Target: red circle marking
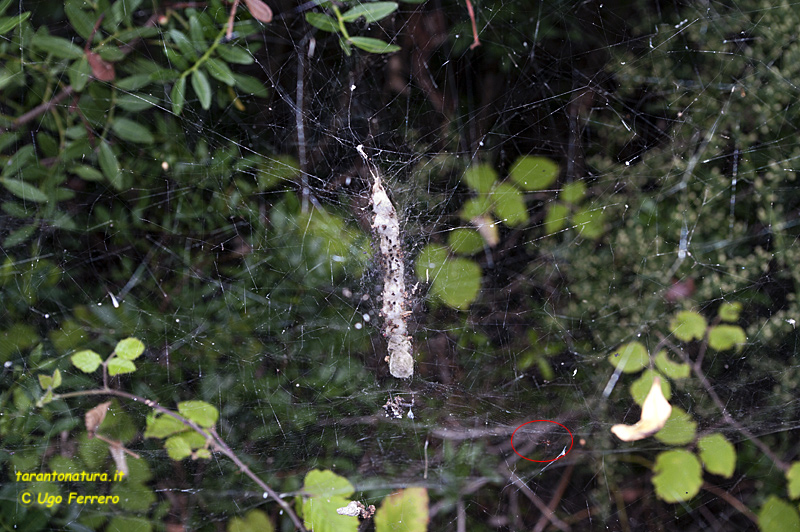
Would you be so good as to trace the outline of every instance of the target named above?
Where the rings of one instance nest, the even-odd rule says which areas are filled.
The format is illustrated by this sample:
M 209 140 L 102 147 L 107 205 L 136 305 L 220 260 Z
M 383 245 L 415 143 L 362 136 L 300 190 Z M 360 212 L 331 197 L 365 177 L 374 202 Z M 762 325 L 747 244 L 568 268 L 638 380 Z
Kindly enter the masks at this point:
M 532 462 L 547 463 L 555 461 L 565 456 L 570 453 L 574 444 L 574 439 L 573 435 L 569 429 L 560 423 L 554 421 L 541 419 L 543 420 L 535 420 L 524 423 L 515 429 L 511 437 L 511 444 L 512 448 L 517 455 L 524 459 Z M 558 425 L 569 433 L 571 441 L 568 450 L 562 455 L 549 460 L 534 460 L 526 457 L 519 453 L 514 446 L 513 440 L 516 432 L 521 428 L 531 423 L 536 423 L 539 422 L 546 422 Z

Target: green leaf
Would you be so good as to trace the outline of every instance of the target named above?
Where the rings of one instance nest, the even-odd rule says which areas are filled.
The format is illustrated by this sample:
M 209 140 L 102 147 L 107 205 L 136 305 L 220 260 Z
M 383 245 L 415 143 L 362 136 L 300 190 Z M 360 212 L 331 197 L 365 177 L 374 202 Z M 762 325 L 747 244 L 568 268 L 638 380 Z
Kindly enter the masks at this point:
M 82 49 L 68 40 L 64 38 L 53 36 L 39 34 L 33 39 L 31 43 L 36 49 L 47 53 L 59 58 L 66 59 L 79 59 L 84 55 Z
M 266 514 L 260 510 L 250 510 L 244 518 L 236 517 L 229 521 L 227 527 L 227 532 L 274 532 L 274 527 Z
M 565 185 L 559 193 L 559 199 L 569 204 L 577 204 L 584 198 L 586 191 L 586 184 L 582 181 L 577 181 Z
M 553 203 L 548 209 L 544 219 L 545 230 L 547 234 L 553 234 L 561 230 L 566 226 L 569 214 L 569 207 L 559 203 Z
M 48 375 L 43 374 L 39 374 L 38 379 L 40 386 L 43 390 L 47 390 L 48 388 L 52 387 L 53 381 L 52 377 Z
M 79 59 L 75 60 L 69 68 L 67 72 L 72 88 L 77 92 L 82 92 L 91 77 L 92 73 L 87 57 L 84 55 Z
M 252 54 L 245 48 L 228 44 L 220 44 L 216 49 L 216 51 L 220 57 L 228 63 L 232 63 L 246 65 L 252 64 L 254 61 Z
M 145 438 L 164 438 L 190 429 L 180 421 L 166 414 L 158 415 L 154 413 L 147 417 L 146 428 L 144 435 Z
M 524 156 L 517 159 L 510 169 L 509 174 L 511 179 L 524 190 L 529 191 L 536 191 L 546 189 L 554 183 L 559 173 L 559 168 L 557 164 L 547 157 L 535 156 Z
M 679 340 L 687 342 L 693 340 L 700 340 L 704 338 L 705 332 L 707 327 L 707 323 L 704 317 L 698 313 L 690 311 L 681 311 L 672 319 L 669 326 L 670 330 Z
M 475 229 L 463 228 L 457 228 L 451 231 L 448 237 L 448 246 L 456 253 L 467 255 L 472 255 L 484 249 L 484 243 L 483 239 Z
M 313 12 L 308 12 L 305 16 L 306 21 L 311 25 L 321 30 L 328 32 L 337 33 L 340 29 L 335 19 L 326 14 Z
M 787 486 L 790 498 L 795 499 L 800 498 L 800 462 L 793 462 L 789 470 L 786 474 L 786 477 L 789 485 Z
M 661 373 L 672 379 L 680 379 L 687 378 L 690 374 L 691 369 L 689 365 L 685 363 L 677 363 L 672 361 L 667 357 L 666 352 L 662 349 L 656 356 L 654 360 L 656 366 Z
M 185 102 L 186 78 L 181 76 L 175 83 L 170 93 L 170 97 L 172 104 L 172 110 L 175 115 L 180 115 Z
M 118 161 L 110 145 L 106 142 L 102 142 L 99 147 L 98 152 L 98 159 L 101 170 L 113 187 L 117 190 L 122 190 L 123 186 L 122 175 L 120 171 Z
M 235 79 L 232 72 L 225 62 L 212 58 L 209 58 L 205 63 L 206 69 L 210 75 L 219 81 L 229 86 L 233 86 L 235 83 Z
M 215 425 L 219 417 L 219 412 L 215 407 L 208 403 L 201 401 L 185 401 L 178 404 L 178 409 L 181 414 L 188 419 L 196 423 L 203 428 L 209 428 Z
M 414 487 L 401 490 L 386 497 L 375 515 L 375 532 L 426 532 L 429 520 L 429 501 L 427 489 L 422 487 Z
M 142 93 L 130 93 L 126 94 L 122 94 L 117 97 L 116 104 L 119 108 L 132 112 L 139 112 L 150 108 L 158 104 L 159 100 L 153 96 Z
M 650 357 L 644 345 L 637 341 L 624 344 L 612 352 L 608 359 L 611 364 L 616 368 L 620 368 L 623 373 L 635 373 L 640 371 L 650 365 Z
M 469 221 L 486 214 L 492 209 L 491 197 L 487 194 L 482 194 L 477 197 L 467 200 L 464 205 L 460 214 L 462 219 Z
M 742 304 L 739 302 L 727 303 L 729 302 L 724 302 L 720 307 L 718 313 L 719 316 L 722 321 L 730 322 L 734 322 L 738 321 L 740 313 L 742 309 Z
M 37 219 L 33 224 L 26 225 L 10 233 L 3 241 L 3 248 L 8 249 L 18 245 L 28 240 L 32 236 L 34 235 L 39 226 L 39 222 Z
M 185 437 L 185 434 L 180 434 L 169 437 L 165 442 L 164 446 L 168 453 L 169 457 L 174 460 L 179 461 L 192 455 L 192 451 L 191 446 Z
M 88 40 L 94 29 L 96 19 L 88 13 L 79 8 L 84 2 L 81 0 L 67 0 L 64 5 L 65 13 L 76 33 Z
M 415 269 L 418 277 L 427 282 L 432 282 L 431 293 L 436 296 L 449 306 L 462 310 L 466 309 L 477 296 L 480 288 L 481 276 L 481 269 L 476 263 L 468 259 L 456 258 L 450 258 L 446 248 L 436 245 L 427 245 L 418 257 Z
M 348 41 L 355 46 L 365 51 L 372 53 L 392 53 L 400 50 L 400 47 L 396 45 L 392 45 L 381 40 L 373 38 L 355 36 L 357 37 L 350 37 Z
M 120 374 L 125 374 L 134 372 L 137 369 L 134 363 L 128 360 L 118 358 L 114 358 L 109 360 L 107 366 L 109 376 L 114 376 Z
M 494 212 L 497 217 L 504 222 L 506 226 L 513 227 L 526 223 L 529 219 L 527 208 L 523 197 L 519 189 L 504 182 L 496 187 L 492 193 L 492 199 L 494 203 Z
M 5 178 L 0 178 L 0 182 L 14 195 L 24 200 L 40 203 L 46 203 L 49 199 L 47 195 L 36 187 L 24 181 L 15 179 Z
M 168 33 L 179 49 L 182 54 L 192 61 L 197 61 L 197 56 L 195 50 L 190 41 L 182 32 L 176 29 L 171 29 Z
M 82 165 L 77 165 L 69 169 L 69 173 L 70 172 L 78 176 L 82 179 L 88 181 L 102 181 L 103 177 L 103 174 L 95 168 L 90 166 Z
M 602 209 L 587 206 L 586 208 L 581 209 L 574 214 L 572 218 L 573 225 L 577 228 L 580 235 L 585 238 L 596 239 L 602 236 L 605 230 L 605 215 Z
M 716 350 L 721 351 L 727 350 L 736 347 L 738 352 L 742 347 L 746 342 L 746 336 L 744 331 L 741 327 L 732 325 L 718 325 L 711 328 L 709 332 L 709 346 Z
M 138 338 L 129 337 L 118 342 L 114 351 L 117 357 L 126 360 L 134 360 L 140 356 L 144 352 L 145 348 L 144 344 Z
M 770 495 L 758 513 L 758 524 L 760 532 L 784 532 L 800 530 L 800 516 L 794 506 L 774 495 Z
M 376 22 L 388 16 L 398 9 L 398 4 L 394 2 L 374 2 L 361 4 L 356 6 L 342 14 L 342 19 L 346 22 L 352 22 L 363 16 L 368 23 Z
M 267 89 L 262 82 L 255 78 L 250 76 L 239 74 L 233 74 L 236 81 L 236 86 L 247 94 L 262 98 L 267 98 L 269 94 Z
M 59 387 L 61 385 L 62 381 L 62 377 L 59 369 L 56 369 L 53 374 L 52 379 L 52 388 L 55 389 Z
M 734 472 L 736 461 L 736 452 L 734 447 L 722 434 L 716 433 L 701 438 L 698 443 L 699 454 L 705 468 L 710 473 L 722 476 L 726 478 L 731 478 Z
M 651 369 L 647 369 L 637 380 L 632 383 L 629 390 L 632 397 L 637 404 L 641 406 L 652 388 L 655 377 L 659 376 L 659 373 Z M 671 385 L 667 379 L 661 378 L 661 389 L 665 399 L 668 401 L 671 397 Z
M 91 350 L 83 350 L 73 354 L 71 357 L 71 361 L 73 365 L 85 373 L 93 373 L 102 363 L 102 359 L 99 354 Z
M 695 436 L 697 424 L 688 413 L 679 407 L 673 405 L 671 414 L 664 427 L 660 431 L 655 434 L 655 438 L 664 443 L 674 445 L 682 445 L 691 442 Z
M 129 119 L 123 118 L 115 118 L 111 126 L 116 136 L 125 141 L 146 144 L 152 144 L 156 140 L 147 127 Z
M 202 109 L 206 110 L 210 109 L 211 103 L 211 88 L 208 80 L 205 74 L 200 70 L 195 70 L 192 74 L 191 79 L 192 87 L 199 99 Z
M 349 502 L 347 498 L 353 494 L 354 489 L 348 480 L 330 471 L 312 470 L 305 477 L 303 488 L 304 495 L 301 507 L 303 520 L 307 528 L 316 532 L 357 532 L 359 522 L 356 517 L 338 515 L 337 508 L 345 507 Z
M 11 17 L 4 17 L 0 18 L 0 35 L 4 34 L 8 32 L 13 29 L 26 20 L 30 17 L 30 12 L 25 12 L 18 15 Z
M 497 181 L 498 175 L 495 169 L 491 166 L 487 164 L 478 164 L 468 167 L 464 174 L 464 180 L 470 188 L 479 193 L 489 193 Z
M 690 452 L 683 450 L 672 450 L 660 453 L 656 459 L 652 481 L 657 495 L 661 500 L 670 503 L 688 501 L 698 493 L 702 484 L 702 468 L 697 458 Z

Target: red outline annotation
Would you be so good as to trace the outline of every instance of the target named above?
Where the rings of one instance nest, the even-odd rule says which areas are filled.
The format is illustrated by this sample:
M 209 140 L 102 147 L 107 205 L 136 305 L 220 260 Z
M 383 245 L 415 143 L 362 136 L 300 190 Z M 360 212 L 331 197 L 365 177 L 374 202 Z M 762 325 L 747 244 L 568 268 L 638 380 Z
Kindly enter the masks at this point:
M 517 455 L 526 460 L 539 463 L 546 463 L 553 462 L 569 454 L 573 448 L 574 442 L 574 438 L 572 432 L 562 424 L 554 421 L 543 419 L 538 420 L 533 420 L 525 423 L 516 428 L 512 434 L 511 439 L 511 444 L 512 448 Z M 531 423 L 536 423 L 539 422 L 546 422 L 558 425 L 568 432 L 570 436 L 570 447 L 565 451 L 562 450 L 561 454 L 554 458 L 549 460 L 534 460 L 524 456 L 516 450 L 513 442 L 514 436 L 519 429 Z

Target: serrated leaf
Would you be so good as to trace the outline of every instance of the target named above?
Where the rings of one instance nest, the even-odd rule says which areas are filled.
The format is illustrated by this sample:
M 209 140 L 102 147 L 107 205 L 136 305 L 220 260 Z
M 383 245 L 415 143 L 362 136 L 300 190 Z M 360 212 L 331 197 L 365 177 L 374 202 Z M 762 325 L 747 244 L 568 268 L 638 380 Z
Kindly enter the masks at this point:
M 655 434 L 655 438 L 664 443 L 674 445 L 682 445 L 690 442 L 695 438 L 697 424 L 687 412 L 678 407 L 673 407 L 672 412 L 663 429 Z
M 640 371 L 650 365 L 650 357 L 644 345 L 637 341 L 624 344 L 612 352 L 608 358 L 609 362 L 616 368 L 620 368 L 623 373 L 635 373 Z
M 498 175 L 495 169 L 491 166 L 487 164 L 478 164 L 468 167 L 464 174 L 464 180 L 471 189 L 479 193 L 486 193 L 490 192 L 497 181 Z
M 134 363 L 128 360 L 121 359 L 117 358 L 112 358 L 114 359 L 109 360 L 107 366 L 109 376 L 114 376 L 120 374 L 132 373 L 132 372 L 136 371 L 136 367 Z
M 191 79 L 192 87 L 199 99 L 202 109 L 206 110 L 210 109 L 211 103 L 211 88 L 208 80 L 205 74 L 200 70 L 195 70 L 192 74 Z
M 80 59 L 83 55 L 83 51 L 81 48 L 65 38 L 47 35 L 38 34 L 31 42 L 34 48 L 52 55 L 55 57 L 65 59 Z
M 365 17 L 367 23 L 374 23 L 388 16 L 398 9 L 398 4 L 394 2 L 373 2 L 358 5 L 342 14 L 342 19 L 346 22 L 352 22 L 356 20 L 360 17 Z
M 25 12 L 18 15 L 11 17 L 4 17 L 0 18 L 0 35 L 4 34 L 15 28 L 17 26 L 30 17 L 30 12 Z
M 188 419 L 192 420 L 200 426 L 206 428 L 214 427 L 219 417 L 219 412 L 215 407 L 208 403 L 201 401 L 185 401 L 178 404 L 178 409 L 180 413 Z
M 758 513 L 758 524 L 760 532 L 783 532 L 800 530 L 800 516 L 794 506 L 774 495 L 770 495 Z
M 152 144 L 156 140 L 147 127 L 126 118 L 116 118 L 113 122 L 111 127 L 117 137 L 125 141 L 146 144 Z
M 716 433 L 701 438 L 698 442 L 699 455 L 706 470 L 710 473 L 722 476 L 726 478 L 731 478 L 734 472 L 736 461 L 736 452 L 734 447 L 722 434 Z
M 175 115 L 180 115 L 185 102 L 186 81 L 185 77 L 180 77 L 173 86 L 170 93 L 170 97 L 172 104 L 172 110 Z
M 788 484 L 787 488 L 789 493 L 790 498 L 795 499 L 800 498 L 800 462 L 793 462 L 789 470 L 786 474 Z
M 429 520 L 429 500 L 427 490 L 421 487 L 412 487 L 394 493 L 386 497 L 375 515 L 375 532 L 426 532 Z
M 355 46 L 365 51 L 372 53 L 392 53 L 400 50 L 399 46 L 387 43 L 379 39 L 355 36 L 349 38 L 349 42 Z
M 147 418 L 146 429 L 144 435 L 145 438 L 164 438 L 185 431 L 189 428 L 180 421 L 166 414 L 159 415 L 154 413 Z
M 529 191 L 536 191 L 546 189 L 555 182 L 559 172 L 559 168 L 557 164 L 549 158 L 540 156 L 524 156 L 517 159 L 511 167 L 508 174 L 513 181 L 524 190 Z
M 86 373 L 93 373 L 102 363 L 102 359 L 99 354 L 91 350 L 83 350 L 73 354 L 71 357 L 71 361 L 74 366 Z
M 337 33 L 340 29 L 335 19 L 326 14 L 313 12 L 308 12 L 305 16 L 306 21 L 311 25 L 326 32 Z
M 244 518 L 236 517 L 229 521 L 227 527 L 227 532 L 274 532 L 274 527 L 266 514 L 260 510 L 250 510 Z
M 656 356 L 654 360 L 656 366 L 661 373 L 672 379 L 681 379 L 689 377 L 691 369 L 687 363 L 677 363 L 670 360 L 667 356 L 666 352 L 662 349 Z
M 681 449 L 663 452 L 658 454 L 653 470 L 655 474 L 652 479 L 658 498 L 669 503 L 683 502 L 691 499 L 698 493 L 702 484 L 702 468 L 697 458 L 690 452 Z
M 267 98 L 269 94 L 267 89 L 262 82 L 255 78 L 250 76 L 239 74 L 233 74 L 236 81 L 236 86 L 247 94 L 262 98 Z
M 723 351 L 736 347 L 738 352 L 746 342 L 746 335 L 744 331 L 741 327 L 732 325 L 718 325 L 711 328 L 709 332 L 709 346 L 718 351 Z
M 24 181 L 10 178 L 0 178 L 0 182 L 4 185 L 6 189 L 14 195 L 26 201 L 31 201 L 39 203 L 46 203 L 49 199 L 47 195 L 36 187 Z
M 671 321 L 669 327 L 671 332 L 679 339 L 683 341 L 699 340 L 703 339 L 707 327 L 707 323 L 704 317 L 698 313 L 691 311 L 680 311 Z
M 722 321 L 730 322 L 734 322 L 738 321 L 742 308 L 743 308 L 741 303 L 737 301 L 732 303 L 724 302 L 720 307 L 718 313 L 719 316 Z
M 99 165 L 103 173 L 111 184 L 116 190 L 122 190 L 123 186 L 122 177 L 119 166 L 118 160 L 111 147 L 107 142 L 102 142 L 98 149 L 98 159 Z
M 210 57 L 205 63 L 206 69 L 210 75 L 219 81 L 227 85 L 232 86 L 235 84 L 235 79 L 232 72 L 224 62 Z
M 494 213 L 506 226 L 513 227 L 526 223 L 529 219 L 527 208 L 523 196 L 518 188 L 504 183 L 495 187 L 492 193 L 492 199 L 494 203 Z
M 192 455 L 192 451 L 191 446 L 184 437 L 184 433 L 169 437 L 165 442 L 164 446 L 167 451 L 169 456 L 174 460 L 179 461 Z
M 144 352 L 145 348 L 144 344 L 138 338 L 129 337 L 118 342 L 114 350 L 117 357 L 126 360 L 134 360 L 140 356 Z

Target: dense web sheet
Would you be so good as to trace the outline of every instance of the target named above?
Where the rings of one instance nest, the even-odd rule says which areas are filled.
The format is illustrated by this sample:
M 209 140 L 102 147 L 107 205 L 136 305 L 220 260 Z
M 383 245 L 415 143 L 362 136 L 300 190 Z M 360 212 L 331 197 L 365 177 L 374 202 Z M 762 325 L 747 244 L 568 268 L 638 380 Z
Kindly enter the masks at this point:
M 305 15 L 324 11 L 314 3 L 273 5 L 274 20 L 262 25 L 240 10 L 234 39 L 218 41 L 238 78 L 226 85 L 226 72 L 205 75 L 210 93 L 190 73 L 178 108 L 173 74 L 188 71 L 179 35 L 208 20 L 201 39 L 224 32 L 230 5 L 198 3 L 151 6 L 131 1 L 128 23 L 147 28 L 141 42 L 105 58 L 118 72 L 54 101 L 77 77 L 67 68 L 55 84 L 35 83 L 10 60 L 0 70 L 4 117 L 14 119 L 37 102 L 52 102 L 48 111 L 0 128 L 2 152 L 3 178 L 70 190 L 60 199 L 38 202 L 6 183 L 1 219 L 3 327 L 3 472 L 51 470 L 55 464 L 89 470 L 114 470 L 102 444 L 82 436 L 84 413 L 105 398 L 78 397 L 35 408 L 41 393 L 36 375 L 60 368 L 69 391 L 99 385 L 69 364 L 75 351 L 90 348 L 106 357 L 122 337 L 138 337 L 148 346 L 134 375 L 111 377 L 111 385 L 173 409 L 180 401 L 203 400 L 219 409 L 217 432 L 252 470 L 292 505 L 310 469 L 331 470 L 353 482 L 356 500 L 377 506 L 394 490 L 411 486 L 427 488 L 431 530 L 748 530 L 774 496 L 797 513 L 784 475 L 797 455 L 797 365 L 798 199 L 795 176 L 798 118 L 797 5 L 744 3 L 533 3 L 502 0 L 473 4 L 480 46 L 476 47 L 465 3 L 400 4 L 398 12 L 378 23 L 348 22 L 350 34 L 378 38 L 402 47 L 394 54 L 368 53 L 308 24 Z M 115 397 L 108 432 L 142 457 L 133 467 L 142 487 L 132 506 L 99 511 L 67 505 L 43 511 L 39 522 L 116 529 L 112 518 L 192 529 L 220 529 L 257 508 L 280 530 L 292 528 L 281 509 L 218 451 L 208 460 L 173 462 L 160 441 L 142 436 L 148 409 Z M 660 371 L 674 412 L 682 414 L 670 437 L 625 443 L 610 434 L 613 424 L 638 422 L 641 402 Z M 706 461 L 698 496 L 669 500 L 651 480 L 666 452 L 696 454 Z M 394 379 L 387 365 L 387 271 L 402 273 L 401 335 L 412 344 L 413 378 Z M 376 175 L 398 213 L 400 242 L 389 257 L 374 217 Z M 722 434 L 739 453 L 735 473 L 714 475 L 699 439 Z M 21 3 L 17 11 L 34 10 L 30 24 L 85 46 L 68 19 Z M 62 164 L 63 184 L 45 177 L 61 146 L 82 138 L 93 149 Z M 48 70 L 52 55 L 35 34 L 2 38 L 39 51 L 19 68 Z M 3 490 L 3 523 L 21 524 L 17 482 Z M 696 337 L 680 331 L 679 311 L 706 319 Z M 113 151 L 120 187 L 111 180 L 103 146 Z M 716 344 L 712 328 L 727 326 L 731 344 Z M 25 165 L 41 168 L 41 174 L 21 174 Z

